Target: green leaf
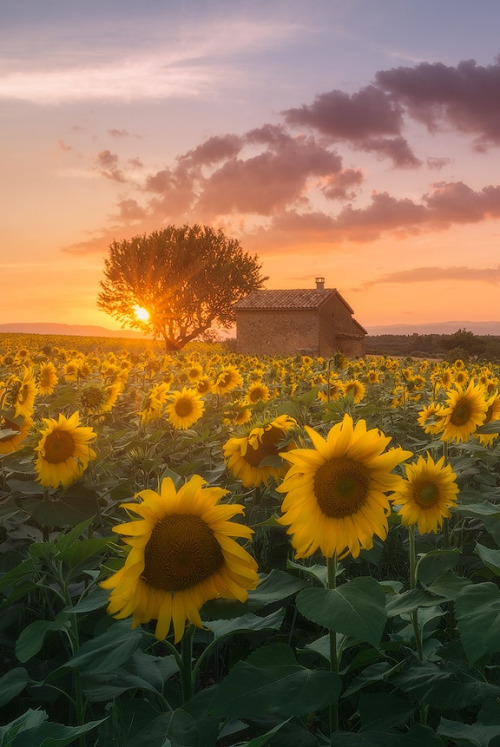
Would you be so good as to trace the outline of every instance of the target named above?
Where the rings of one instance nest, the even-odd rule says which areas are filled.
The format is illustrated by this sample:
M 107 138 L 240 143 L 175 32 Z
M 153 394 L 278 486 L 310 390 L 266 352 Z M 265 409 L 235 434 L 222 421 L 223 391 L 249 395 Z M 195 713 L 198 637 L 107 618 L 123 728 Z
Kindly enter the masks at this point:
M 88 722 L 84 725 L 75 727 L 49 722 L 47 712 L 29 709 L 26 713 L 4 726 L 0 726 L 0 744 L 15 747 L 32 747 L 36 745 L 40 747 L 62 747 L 75 744 L 78 738 L 100 725 L 105 719 L 98 721 Z
M 84 614 L 106 606 L 109 600 L 109 592 L 99 588 L 93 591 L 75 605 L 74 606 L 65 608 L 65 611 L 69 613 Z
M 19 667 L 15 667 L 0 678 L 0 707 L 2 707 L 22 692 L 26 685 L 31 679 L 26 669 Z
M 402 737 L 400 733 L 389 730 L 378 731 L 370 730 L 359 732 L 337 732 L 333 735 L 330 743 L 332 747 L 402 747 Z
M 5 745 L 9 747 L 12 745 L 15 735 L 19 734 L 28 730 L 34 729 L 40 726 L 49 718 L 45 711 L 28 709 L 24 714 L 5 725 L 0 727 L 0 745 Z M 37 744 L 36 740 L 31 744 Z
M 392 667 L 389 662 L 381 661 L 368 666 L 353 680 L 343 693 L 341 697 L 347 697 L 371 684 L 388 681 L 391 675 L 398 671 L 402 666 L 400 662 L 396 663 Z
M 411 727 L 408 732 L 405 733 L 400 745 L 406 747 L 444 747 L 442 740 L 438 737 L 433 729 L 428 726 L 414 723 Z
M 101 702 L 110 701 L 121 695 L 128 690 L 156 691 L 157 689 L 148 681 L 121 668 L 113 670 L 109 670 L 104 674 L 96 674 L 90 673 L 82 677 L 82 684 L 85 695 L 89 702 Z
M 26 662 L 39 652 L 43 646 L 45 635 L 51 631 L 58 631 L 62 630 L 68 626 L 69 617 L 63 610 L 53 621 L 41 620 L 35 621 L 26 627 L 21 633 L 16 643 L 15 649 L 18 660 L 23 663 Z
M 418 579 L 427 586 L 446 571 L 450 570 L 460 561 L 461 553 L 457 547 L 452 549 L 431 550 L 419 559 L 416 570 Z
M 336 674 L 323 670 L 311 670 L 297 664 L 292 649 L 284 644 L 276 644 L 275 646 L 263 647 L 251 654 L 246 661 L 239 661 L 220 684 L 210 707 L 212 715 L 230 718 L 258 718 L 264 716 L 273 716 L 284 719 L 294 716 L 298 717 L 326 707 L 339 695 L 341 685 L 340 679 Z
M 443 598 L 443 600 L 454 600 L 462 591 L 465 587 L 471 585 L 472 582 L 468 579 L 462 577 L 450 572 L 446 572 L 437 578 L 432 584 L 427 587 L 427 590 L 433 594 Z
M 437 730 L 438 734 L 458 742 L 458 744 L 466 740 L 471 744 L 477 747 L 488 747 L 493 740 L 500 735 L 500 725 L 493 726 L 478 723 L 470 725 L 442 718 Z
M 409 703 L 399 696 L 389 693 L 369 693 L 361 695 L 358 705 L 357 711 L 361 719 L 363 726 L 363 730 L 367 728 L 381 730 L 404 725 L 412 716 L 416 706 Z
M 262 747 L 269 742 L 272 736 L 274 736 L 280 729 L 290 721 L 291 716 L 290 718 L 280 723 L 273 728 L 266 732 L 266 733 L 252 739 L 248 742 L 244 743 L 241 747 Z
M 308 619 L 328 629 L 333 630 L 370 643 L 377 648 L 382 636 L 386 621 L 385 594 L 380 584 L 374 579 L 370 577 L 358 577 L 334 589 L 326 589 L 316 588 L 303 590 L 298 594 L 296 602 L 298 610 Z
M 463 670 L 454 661 L 437 663 L 428 661 L 423 662 L 415 662 L 393 676 L 390 681 L 415 698 L 440 710 L 454 711 L 483 702 L 484 699 L 500 695 L 500 687 L 482 680 Z
M 75 568 L 84 563 L 94 556 L 103 553 L 109 547 L 111 543 L 116 542 L 115 538 L 96 538 L 87 539 L 79 539 L 73 544 L 65 548 L 60 554 L 60 559 L 71 568 Z
M 484 655 L 500 652 L 500 591 L 496 585 L 490 582 L 467 586 L 455 600 L 455 613 L 462 643 L 468 659 L 472 664 Z
M 38 524 L 43 527 L 57 527 L 74 526 L 80 523 L 82 519 L 93 518 L 96 512 L 96 504 L 90 505 L 85 501 L 78 501 L 74 500 L 67 502 L 61 499 L 51 499 L 51 500 L 32 502 L 30 506 L 25 506 L 27 510 Z
M 423 589 L 413 589 L 397 595 L 392 595 L 387 598 L 387 613 L 388 617 L 393 617 L 397 615 L 409 614 L 420 607 L 431 607 L 444 602 L 444 598 L 436 597 L 428 591 Z
M 57 540 L 57 548 L 61 553 L 70 548 L 79 540 L 81 536 L 89 527 L 92 523 L 92 519 L 87 519 L 75 526 L 68 532 L 61 533 Z
M 328 570 L 326 565 L 316 564 L 308 566 L 289 560 L 287 563 L 287 569 L 298 570 L 303 573 L 311 576 L 320 582 L 324 588 L 327 586 L 328 578 Z M 342 569 L 337 569 L 337 575 L 342 574 Z
M 25 580 L 33 574 L 37 567 L 33 559 L 30 558 L 15 566 L 3 575 L 0 579 L 0 591 L 12 587 Z
M 476 541 L 475 551 L 479 556 L 483 562 L 495 575 L 500 576 L 500 550 L 491 549 L 477 542 Z
M 100 674 L 115 669 L 128 659 L 141 643 L 142 638 L 140 630 L 130 630 L 130 621 L 121 621 L 112 624 L 104 633 L 82 644 L 77 654 L 66 662 L 65 666 L 78 669 L 85 673 Z
M 213 633 L 216 640 L 229 635 L 237 633 L 269 629 L 279 630 L 283 622 L 284 615 L 284 611 L 280 609 L 265 617 L 260 617 L 251 613 L 239 617 L 228 620 L 215 620 L 203 623 Z
M 487 423 L 478 427 L 474 433 L 487 434 L 495 434 L 500 433 L 500 420 L 496 420 L 494 421 L 490 421 Z
M 256 612 L 270 604 L 279 602 L 291 596 L 307 585 L 307 581 L 277 569 L 273 569 L 268 575 L 263 577 L 256 589 L 249 592 L 248 600 L 244 603 L 223 599 L 217 599 L 207 602 L 202 609 L 201 618 L 225 619 L 242 615 L 248 612 Z

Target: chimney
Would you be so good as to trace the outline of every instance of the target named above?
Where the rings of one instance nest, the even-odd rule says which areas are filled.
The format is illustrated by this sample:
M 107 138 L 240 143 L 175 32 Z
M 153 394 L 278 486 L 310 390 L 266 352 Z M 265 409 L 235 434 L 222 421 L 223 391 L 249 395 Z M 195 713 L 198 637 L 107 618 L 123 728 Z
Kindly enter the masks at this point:
M 316 286 L 316 290 L 324 290 L 325 277 L 317 277 L 315 278 Z

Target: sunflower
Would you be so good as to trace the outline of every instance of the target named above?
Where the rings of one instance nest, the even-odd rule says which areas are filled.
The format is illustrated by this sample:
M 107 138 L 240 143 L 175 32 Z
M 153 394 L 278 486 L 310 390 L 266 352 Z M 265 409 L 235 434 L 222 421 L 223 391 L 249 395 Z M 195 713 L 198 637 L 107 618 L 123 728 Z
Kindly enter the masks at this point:
M 224 413 L 225 416 L 223 420 L 224 424 L 229 425 L 241 425 L 251 420 L 252 414 L 251 408 L 247 407 L 246 403 L 243 401 L 238 401 L 232 404 L 230 409 Z
M 293 449 L 281 456 L 292 465 L 277 492 L 286 493 L 282 506 L 283 515 L 277 522 L 286 526 L 298 559 L 308 557 L 319 549 L 326 558 L 333 557 L 335 553 L 357 557 L 362 549 L 372 549 L 374 534 L 385 540 L 388 530 L 387 515 L 391 511 L 387 492 L 396 490 L 403 479 L 391 471 L 398 465 L 413 454 L 398 447 L 384 451 L 391 439 L 376 429 L 367 430 L 366 421 L 360 420 L 354 425 L 352 418 L 346 414 L 342 422 L 333 426 L 325 439 L 313 429 L 305 426 L 313 443 L 314 449 Z
M 458 489 L 456 482 L 456 475 L 449 464 L 445 465 L 443 456 L 436 463 L 428 453 L 426 458 L 419 456 L 417 462 L 405 465 L 407 479 L 402 482 L 391 499 L 395 505 L 399 507 L 397 512 L 400 516 L 403 524 L 407 526 L 417 524 L 420 534 L 431 532 L 437 533 L 442 526 L 443 518 L 450 518 L 451 514 L 449 508 L 456 504 Z
M 196 390 L 200 395 L 204 395 L 212 392 L 212 382 L 208 376 L 203 376 L 197 381 L 196 386 Z
M 41 433 L 41 437 L 35 449 L 38 453 L 35 464 L 36 478 L 43 486 L 57 488 L 61 483 L 65 488 L 79 478 L 87 467 L 90 460 L 97 456 L 88 444 L 95 439 L 96 435 L 92 428 L 80 425 L 79 413 L 75 412 L 69 419 L 60 413 L 58 420 L 52 419 L 43 419 L 47 426 Z
M 52 394 L 58 382 L 58 378 L 55 366 L 52 361 L 48 361 L 40 366 L 37 383 L 38 391 L 39 395 L 45 395 Z
M 487 399 L 487 407 L 486 416 L 483 425 L 495 421 L 500 420 L 500 396 L 497 389 L 492 396 Z M 498 437 L 498 433 L 491 433 L 489 434 L 474 434 L 474 437 L 478 439 L 479 443 L 484 446 L 490 446 Z
M 223 368 L 217 376 L 213 385 L 213 392 L 216 394 L 225 394 L 233 389 L 242 385 L 243 381 L 239 370 L 234 366 L 228 365 Z
M 318 399 L 323 402 L 333 401 L 337 400 L 342 396 L 344 389 L 342 381 L 339 379 L 335 379 L 330 381 L 329 388 L 326 383 L 321 385 L 321 387 L 318 391 Z
M 233 537 L 251 539 L 252 529 L 228 520 L 244 512 L 243 506 L 238 504 L 217 505 L 220 498 L 229 491 L 214 487 L 207 487 L 202 477 L 195 475 L 177 491 L 170 477 L 162 481 L 159 494 L 151 490 L 141 491 L 138 495 L 142 502 L 122 504 L 123 508 L 135 513 L 141 518 L 113 528 L 131 548 L 123 567 L 100 585 L 106 589 L 112 589 L 107 612 L 120 620 L 132 615 L 132 627 L 157 619 L 155 635 L 160 641 L 167 636 L 172 625 L 176 643 L 183 637 L 186 621 L 203 628 L 199 611 L 205 602 L 216 597 L 223 597 L 244 602 L 248 596 L 248 590 L 256 588 L 258 581 L 256 562 Z
M 30 417 L 33 413 L 35 397 L 37 393 L 37 387 L 35 382 L 33 369 L 25 367 L 22 378 L 16 378 L 13 384 L 12 404 L 15 411 L 15 417 Z
M 269 400 L 270 396 L 269 388 L 264 384 L 260 382 L 256 382 L 258 383 L 251 384 L 248 389 L 245 398 L 245 403 L 251 405 L 256 403 L 259 401 L 265 402 Z
M 488 406 L 486 401 L 484 388 L 471 380 L 466 389 L 457 384 L 455 389 L 448 392 L 447 400 L 441 415 L 443 419 L 443 427 L 441 437 L 443 441 L 455 440 L 459 442 L 467 441 L 476 428 L 484 422 Z
M 364 397 L 365 393 L 365 385 L 360 381 L 356 379 L 352 379 L 345 382 L 343 389 L 345 395 L 352 393 L 354 403 L 358 403 L 362 401 Z
M 432 402 L 423 408 L 418 414 L 417 422 L 424 430 L 428 434 L 435 434 L 439 433 L 443 430 L 444 424 L 442 414 L 444 408 L 442 404 Z
M 181 391 L 174 392 L 172 396 L 172 402 L 165 408 L 168 415 L 169 422 L 176 428 L 181 429 L 187 429 L 200 419 L 203 413 L 205 404 L 201 397 L 196 390 L 184 387 Z
M 234 477 L 241 480 L 245 487 L 258 487 L 263 483 L 267 484 L 271 476 L 279 480 L 286 472 L 289 466 L 279 458 L 280 452 L 280 445 L 287 433 L 297 425 L 296 420 L 287 415 L 281 415 L 267 425 L 254 427 L 247 436 L 230 438 L 224 445 L 223 449 L 228 468 Z M 277 464 L 267 464 L 261 466 L 261 462 L 267 458 L 273 458 Z
M 23 420 L 19 423 L 14 421 L 5 416 L 0 416 L 0 454 L 7 454 L 15 452 L 27 437 L 34 421 L 29 417 L 16 420 Z
M 187 375 L 190 381 L 193 383 L 197 382 L 203 375 L 203 368 L 200 363 L 194 362 L 196 363 L 192 363 L 187 372 Z
M 367 379 L 370 384 L 375 384 L 380 383 L 381 379 L 381 375 L 380 372 L 374 369 L 370 369 L 367 373 Z

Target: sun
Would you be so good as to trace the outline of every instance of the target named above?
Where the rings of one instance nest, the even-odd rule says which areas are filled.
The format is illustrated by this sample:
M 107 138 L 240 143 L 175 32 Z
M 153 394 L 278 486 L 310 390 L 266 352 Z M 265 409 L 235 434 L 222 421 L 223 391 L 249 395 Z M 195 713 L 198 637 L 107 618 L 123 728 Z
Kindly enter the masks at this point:
M 150 317 L 150 313 L 147 309 L 136 304 L 136 305 L 133 306 L 134 313 L 137 319 L 144 322 L 148 321 Z

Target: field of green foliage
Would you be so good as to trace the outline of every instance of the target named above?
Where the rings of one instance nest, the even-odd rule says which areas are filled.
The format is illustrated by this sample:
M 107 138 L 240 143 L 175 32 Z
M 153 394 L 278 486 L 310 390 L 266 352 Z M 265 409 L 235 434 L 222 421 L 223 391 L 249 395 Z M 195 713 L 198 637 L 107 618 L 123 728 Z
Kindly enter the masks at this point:
M 487 360 L 443 362 L 376 356 L 351 361 L 338 353 L 329 360 L 305 356 L 254 358 L 199 343 L 167 356 L 155 343 L 79 338 L 1 335 L 0 348 L 0 745 L 10 747 L 75 745 L 133 747 L 313 747 L 317 745 L 369 747 L 500 746 L 500 366 Z

